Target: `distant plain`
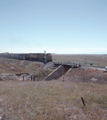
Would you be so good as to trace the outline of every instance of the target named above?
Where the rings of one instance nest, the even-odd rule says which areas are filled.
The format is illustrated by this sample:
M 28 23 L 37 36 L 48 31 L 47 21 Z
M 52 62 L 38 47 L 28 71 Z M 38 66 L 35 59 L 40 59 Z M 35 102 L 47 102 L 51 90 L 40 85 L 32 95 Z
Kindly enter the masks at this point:
M 105 66 L 103 67 L 107 66 L 107 54 L 102 55 L 104 54 L 53 54 L 52 57 L 53 57 L 53 61 L 54 61 L 58 62 L 56 61 L 60 62 L 69 62 L 74 63 L 72 62 L 77 63 L 84 64 L 84 63 L 88 64 L 93 63 L 93 65 L 101 66 Z

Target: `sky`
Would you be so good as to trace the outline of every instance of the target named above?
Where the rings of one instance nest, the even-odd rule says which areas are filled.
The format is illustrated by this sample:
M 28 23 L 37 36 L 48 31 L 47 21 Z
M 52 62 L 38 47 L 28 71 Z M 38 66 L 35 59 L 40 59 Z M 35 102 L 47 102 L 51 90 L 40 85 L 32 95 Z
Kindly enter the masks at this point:
M 0 53 L 2 52 L 19 53 L 43 53 L 45 50 L 47 53 L 66 54 L 107 54 L 107 0 L 0 0 Z

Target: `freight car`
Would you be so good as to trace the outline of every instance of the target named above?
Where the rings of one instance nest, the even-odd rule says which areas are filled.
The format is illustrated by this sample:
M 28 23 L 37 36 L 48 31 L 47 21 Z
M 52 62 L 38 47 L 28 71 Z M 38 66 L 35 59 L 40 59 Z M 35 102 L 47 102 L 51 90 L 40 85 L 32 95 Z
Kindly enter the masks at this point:
M 22 53 L 18 54 L 19 53 L 11 53 L 5 52 L 7 53 L 1 53 L 0 56 L 1 57 L 13 59 L 24 60 L 37 61 L 43 62 L 46 63 L 52 61 L 52 55 L 49 53 L 45 54 L 47 53 L 24 53 L 26 54 Z

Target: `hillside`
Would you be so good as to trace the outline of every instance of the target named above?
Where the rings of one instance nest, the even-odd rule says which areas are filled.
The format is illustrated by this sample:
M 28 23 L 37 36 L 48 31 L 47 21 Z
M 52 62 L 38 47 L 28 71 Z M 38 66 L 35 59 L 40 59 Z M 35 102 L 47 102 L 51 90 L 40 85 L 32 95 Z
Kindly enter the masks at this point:
M 38 79 L 36 80 L 41 80 L 48 75 L 51 71 L 52 70 L 48 69 L 48 65 L 46 68 L 45 65 L 43 63 L 39 62 L 32 61 L 18 60 L 4 58 L 0 58 L 0 75 L 1 73 L 0 77 L 1 81 L 3 76 L 3 78 L 5 77 L 7 79 L 9 79 L 9 78 L 10 77 L 10 79 L 15 79 L 16 79 L 17 75 L 16 78 L 15 75 L 18 74 L 29 74 L 33 75 Z M 10 76 L 11 76 L 15 76 L 12 78 L 11 78 Z
M 105 72 L 101 70 L 89 68 L 79 68 L 81 69 L 77 68 L 79 69 L 73 69 L 64 75 L 60 78 L 58 79 L 61 81 L 68 82 L 72 81 L 70 82 L 79 82 L 92 83 L 107 84 L 107 72 Z
M 104 72 L 96 69 L 82 68 L 74 69 L 70 71 L 58 79 L 56 80 L 47 81 L 43 81 L 43 78 L 47 76 L 52 70 L 48 69 L 54 63 L 49 63 L 45 65 L 42 63 L 30 61 L 25 61 L 0 58 L 0 75 L 4 77 L 5 75 L 5 80 L 3 81 L 4 80 L 0 78 L 0 120 L 55 120 L 107 120 L 107 73 L 102 73 Z M 36 78 L 35 81 L 22 81 L 18 80 L 16 74 L 22 74 L 29 73 L 29 76 L 33 74 Z M 81 97 L 84 99 L 85 103 L 85 107 L 82 102 Z
M 2 116 L 3 120 L 54 120 L 107 120 L 107 86 L 103 84 L 84 83 L 80 82 L 76 83 L 72 82 L 63 82 L 54 80 L 52 81 L 43 81 L 35 82 L 27 81 L 21 82 L 15 81 L 11 82 L 7 81 L 3 82 L 1 80 L 0 85 L 0 116 Z M 82 101 L 81 100 L 81 96 L 84 100 L 86 105 L 84 108 Z

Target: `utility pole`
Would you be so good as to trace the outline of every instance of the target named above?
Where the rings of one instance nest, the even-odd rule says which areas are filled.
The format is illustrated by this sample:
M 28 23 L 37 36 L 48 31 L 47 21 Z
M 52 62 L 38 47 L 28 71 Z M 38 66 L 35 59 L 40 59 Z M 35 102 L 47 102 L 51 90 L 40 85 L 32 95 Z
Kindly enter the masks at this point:
M 86 66 L 86 58 L 84 58 L 84 63 Z
M 83 70 L 83 83 L 84 81 L 84 68 Z
M 45 53 L 44 58 L 44 63 L 46 63 L 47 62 L 46 51 L 44 51 L 44 55 Z

